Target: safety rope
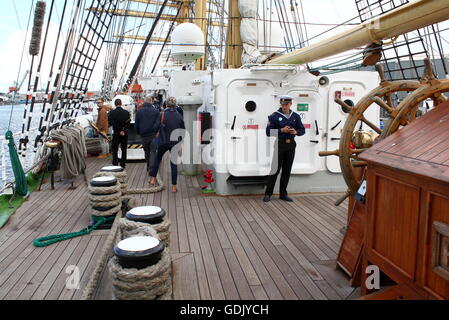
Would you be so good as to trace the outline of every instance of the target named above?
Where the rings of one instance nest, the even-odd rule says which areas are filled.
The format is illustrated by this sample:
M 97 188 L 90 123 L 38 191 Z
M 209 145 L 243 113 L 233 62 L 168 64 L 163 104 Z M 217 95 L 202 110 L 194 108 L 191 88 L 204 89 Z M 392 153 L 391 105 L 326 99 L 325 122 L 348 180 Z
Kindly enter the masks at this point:
M 33 240 L 33 245 L 36 247 L 46 247 L 56 243 L 90 234 L 92 232 L 97 229 L 101 226 L 109 222 L 114 221 L 115 217 L 116 216 L 104 217 L 92 216 L 92 218 L 95 223 L 94 225 L 81 230 L 77 232 L 68 233 L 64 234 L 60 234 L 43 237 Z

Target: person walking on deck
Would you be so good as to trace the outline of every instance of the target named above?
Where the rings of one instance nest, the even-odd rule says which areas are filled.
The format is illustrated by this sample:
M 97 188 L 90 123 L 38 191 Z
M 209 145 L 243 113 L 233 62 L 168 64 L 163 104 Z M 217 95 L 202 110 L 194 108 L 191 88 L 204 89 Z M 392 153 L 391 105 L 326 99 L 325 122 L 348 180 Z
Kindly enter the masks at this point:
M 286 96 L 281 96 L 280 99 L 281 108 L 269 116 L 269 123 L 266 129 L 267 136 L 273 136 L 277 137 L 274 150 L 274 157 L 272 164 L 271 174 L 268 178 L 267 185 L 265 193 L 264 202 L 269 202 L 273 193 L 277 178 L 282 168 L 280 183 L 280 199 L 289 202 L 293 201 L 288 195 L 287 188 L 295 156 L 296 146 L 295 137 L 305 135 L 305 128 L 299 115 L 291 110 L 292 102 L 292 97 Z
M 100 138 L 100 142 L 102 151 L 101 155 L 97 158 L 103 159 L 108 157 L 109 155 L 109 141 L 105 138 L 103 137 L 107 136 L 109 130 L 108 113 L 108 109 L 104 102 L 104 98 L 99 98 L 96 102 L 96 103 L 98 107 L 98 117 L 96 123 L 96 127 L 101 134 L 99 138 Z
M 155 164 L 151 169 L 151 177 L 150 184 L 154 185 L 157 183 L 157 179 L 156 179 L 163 156 L 168 151 L 170 152 L 171 160 L 172 192 L 177 193 L 177 180 L 178 176 L 177 163 L 177 155 L 172 151 L 175 146 L 182 141 L 182 137 L 180 137 L 174 141 L 171 141 L 171 136 L 174 131 L 180 129 L 185 130 L 185 125 L 182 117 L 176 109 L 177 106 L 175 98 L 169 97 L 167 100 L 167 109 L 163 111 L 156 122 L 155 129 L 158 133 L 159 144 L 156 157 Z
M 147 165 L 147 170 L 149 174 L 154 160 L 155 154 L 155 149 L 152 144 L 153 140 L 156 135 L 155 126 L 158 120 L 160 113 L 153 105 L 153 98 L 151 95 L 147 95 L 142 109 L 137 112 L 135 123 L 136 132 L 141 136 L 143 147 L 144 145 L 145 158 Z
M 115 102 L 116 109 L 112 110 L 109 114 L 108 121 L 109 119 L 109 125 L 113 127 L 112 151 L 113 157 L 113 165 L 117 167 L 119 163 L 118 156 L 118 151 L 119 145 L 121 148 L 121 153 L 120 166 L 124 168 L 126 167 L 127 154 L 128 140 L 128 131 L 131 121 L 130 117 L 130 113 L 122 108 L 122 102 L 119 98 Z

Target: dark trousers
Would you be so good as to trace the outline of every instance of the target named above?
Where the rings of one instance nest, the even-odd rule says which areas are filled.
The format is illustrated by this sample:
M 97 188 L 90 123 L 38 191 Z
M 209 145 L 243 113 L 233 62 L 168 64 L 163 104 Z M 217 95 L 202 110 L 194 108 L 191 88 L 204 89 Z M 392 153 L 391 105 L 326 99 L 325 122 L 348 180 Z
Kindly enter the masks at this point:
M 165 144 L 158 147 L 155 159 L 154 165 L 151 166 L 151 177 L 156 177 L 158 173 L 161 162 L 163 157 L 167 151 L 171 152 L 175 145 L 171 144 Z M 171 169 L 172 185 L 177 185 L 178 173 L 177 166 L 174 162 L 175 158 L 174 160 L 175 155 L 171 154 L 171 158 L 170 165 L 171 163 Z
M 149 174 L 152 166 L 153 166 L 155 155 L 156 149 L 153 145 L 152 143 L 155 136 L 153 135 L 146 137 L 142 137 L 142 143 L 144 150 L 145 154 L 145 158 L 147 165 L 147 170 Z
M 293 140 L 288 144 L 282 140 L 278 140 L 275 145 L 275 154 L 277 148 L 277 160 L 275 156 L 272 165 L 272 170 L 273 174 L 268 177 L 266 190 L 265 194 L 271 196 L 273 195 L 274 189 L 278 175 L 282 168 L 282 172 L 280 182 L 280 196 L 283 197 L 288 196 L 287 187 L 289 182 L 291 171 L 295 157 L 296 145 L 295 141 Z
M 112 143 L 111 149 L 112 147 L 113 164 L 114 166 L 118 166 L 119 162 L 118 157 L 118 150 L 119 146 L 121 147 L 122 157 L 121 155 L 120 166 L 124 168 L 125 168 L 126 164 L 127 157 L 128 135 L 123 136 L 123 137 L 119 135 L 113 134 Z

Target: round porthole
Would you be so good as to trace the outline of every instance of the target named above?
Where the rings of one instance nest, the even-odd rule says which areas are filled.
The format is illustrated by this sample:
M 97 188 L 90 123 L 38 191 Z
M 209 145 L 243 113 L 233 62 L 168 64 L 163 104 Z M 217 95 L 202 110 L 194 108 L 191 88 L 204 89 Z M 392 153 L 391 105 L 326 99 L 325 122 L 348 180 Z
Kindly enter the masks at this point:
M 349 99 L 348 99 L 344 101 L 349 107 L 354 107 L 355 105 L 353 101 Z M 341 110 L 343 113 L 347 113 L 346 110 L 345 111 L 342 107 Z
M 348 99 L 344 101 L 348 106 L 353 107 L 355 106 L 354 102 L 352 100 Z
M 256 110 L 257 106 L 255 102 L 253 101 L 248 101 L 245 106 L 246 110 L 249 112 L 254 112 Z

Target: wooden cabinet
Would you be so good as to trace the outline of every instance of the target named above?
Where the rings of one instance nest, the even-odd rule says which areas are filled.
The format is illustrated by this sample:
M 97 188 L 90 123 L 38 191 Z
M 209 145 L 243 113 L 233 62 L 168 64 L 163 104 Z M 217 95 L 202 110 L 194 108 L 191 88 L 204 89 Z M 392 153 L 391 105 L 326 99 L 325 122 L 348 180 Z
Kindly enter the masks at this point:
M 381 142 L 362 154 L 361 158 L 368 162 L 367 175 L 367 193 L 364 256 L 364 266 L 371 264 L 376 265 L 387 275 L 398 284 L 396 291 L 400 293 L 402 288 L 412 289 L 419 297 L 433 299 L 449 299 L 449 142 L 449 103 L 445 103 L 418 120 Z

